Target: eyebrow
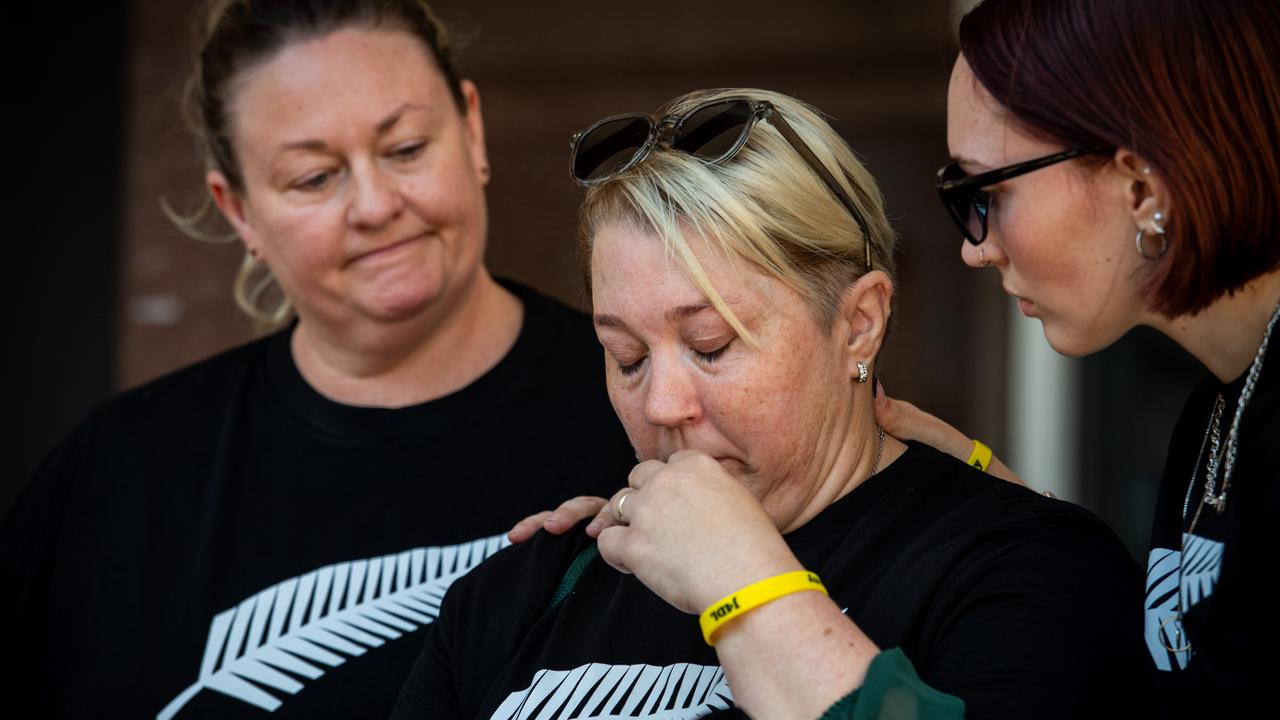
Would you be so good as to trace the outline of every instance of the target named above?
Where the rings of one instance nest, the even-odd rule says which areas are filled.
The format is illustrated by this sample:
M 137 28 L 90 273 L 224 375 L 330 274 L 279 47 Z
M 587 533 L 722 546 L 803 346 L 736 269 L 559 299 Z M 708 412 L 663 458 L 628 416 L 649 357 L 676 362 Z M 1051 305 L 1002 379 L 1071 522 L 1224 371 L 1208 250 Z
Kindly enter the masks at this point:
M 678 320 L 694 316 L 713 307 L 708 301 L 694 304 L 679 306 L 668 311 L 664 315 L 668 321 Z M 602 313 L 593 315 L 593 322 L 596 327 L 604 327 L 617 328 L 626 327 L 626 323 L 616 315 Z M 734 304 L 733 300 L 725 298 L 726 304 Z
M 390 131 L 402 118 L 408 112 L 415 110 L 427 110 L 425 106 L 409 103 L 405 103 L 376 124 L 375 131 L 377 135 L 382 135 Z M 280 146 L 279 153 L 294 150 L 300 150 L 318 152 L 326 150 L 328 146 L 323 140 L 315 139 L 307 139 L 296 141 L 286 142 Z
M 994 168 L 986 164 L 968 157 L 961 155 L 952 155 L 951 160 L 956 164 L 962 167 L 974 168 L 979 172 L 984 172 Z

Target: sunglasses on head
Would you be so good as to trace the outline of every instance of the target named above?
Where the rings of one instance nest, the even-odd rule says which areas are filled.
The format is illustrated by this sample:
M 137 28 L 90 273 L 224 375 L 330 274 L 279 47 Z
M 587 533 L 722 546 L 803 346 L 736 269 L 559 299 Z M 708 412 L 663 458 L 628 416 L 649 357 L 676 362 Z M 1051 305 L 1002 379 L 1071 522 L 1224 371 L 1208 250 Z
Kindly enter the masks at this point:
M 590 187 L 612 178 L 638 164 L 657 147 L 687 153 L 709 164 L 720 164 L 734 157 L 745 144 L 753 127 L 762 119 L 769 122 L 822 180 L 854 219 L 866 241 L 866 268 L 872 269 L 868 227 L 852 199 L 771 103 L 747 98 L 723 98 L 698 105 L 684 112 L 659 118 L 643 113 L 631 113 L 606 117 L 574 135 L 571 140 L 570 170 L 572 179 L 580 185 Z
M 937 192 L 948 214 L 960 230 L 965 240 L 975 245 L 981 244 L 986 238 L 988 229 L 987 215 L 990 209 L 991 195 L 983 189 L 1018 176 L 1084 155 L 1111 152 L 1112 148 L 1098 146 L 1073 149 L 1011 165 L 975 175 L 967 175 L 956 162 L 943 167 L 938 172 L 936 182 Z

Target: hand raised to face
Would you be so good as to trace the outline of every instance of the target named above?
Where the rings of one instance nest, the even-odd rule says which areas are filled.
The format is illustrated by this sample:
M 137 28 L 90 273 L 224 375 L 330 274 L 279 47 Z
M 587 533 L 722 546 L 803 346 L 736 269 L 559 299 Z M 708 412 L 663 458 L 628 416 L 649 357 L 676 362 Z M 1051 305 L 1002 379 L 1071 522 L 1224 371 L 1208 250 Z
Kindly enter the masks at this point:
M 629 477 L 629 486 L 615 494 L 606 510 L 624 523 L 605 528 L 598 537 L 602 558 L 621 572 L 633 574 L 664 600 L 685 612 L 698 613 L 719 598 L 759 579 L 802 568 L 768 515 L 748 489 L 709 454 L 694 450 L 682 450 L 671 455 L 666 462 L 651 460 L 638 464 Z M 624 502 L 622 518 L 616 516 L 619 502 Z

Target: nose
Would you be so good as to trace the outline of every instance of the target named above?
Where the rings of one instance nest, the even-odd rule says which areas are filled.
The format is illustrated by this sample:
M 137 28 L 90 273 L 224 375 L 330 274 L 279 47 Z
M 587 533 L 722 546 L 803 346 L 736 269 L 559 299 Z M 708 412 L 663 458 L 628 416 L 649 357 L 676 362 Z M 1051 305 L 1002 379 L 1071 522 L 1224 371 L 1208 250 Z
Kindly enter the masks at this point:
M 355 166 L 352 172 L 353 192 L 347 214 L 348 223 L 352 226 L 363 229 L 378 229 L 398 216 L 405 205 L 396 181 L 374 165 L 369 165 L 364 167 Z
M 687 368 L 676 358 L 666 359 L 651 355 L 650 360 L 651 364 L 645 404 L 645 415 L 647 422 L 658 427 L 675 428 L 696 423 L 702 418 L 702 409 L 696 388 Z
M 964 263 L 972 268 L 981 268 L 1002 265 L 1006 259 L 1002 249 L 997 242 L 993 242 L 990 233 L 985 241 L 978 245 L 962 240 L 961 256 Z

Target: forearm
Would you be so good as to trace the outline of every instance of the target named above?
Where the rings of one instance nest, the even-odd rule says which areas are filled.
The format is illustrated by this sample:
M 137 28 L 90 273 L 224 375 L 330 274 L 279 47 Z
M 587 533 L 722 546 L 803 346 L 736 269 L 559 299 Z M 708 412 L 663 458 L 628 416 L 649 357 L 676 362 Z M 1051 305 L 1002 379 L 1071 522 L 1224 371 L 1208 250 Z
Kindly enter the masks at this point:
M 724 625 L 715 635 L 716 650 L 735 698 L 735 703 L 754 719 L 795 718 L 816 719 L 837 701 L 862 684 L 868 667 L 880 650 L 825 594 L 810 591 L 791 594 L 759 607 Z

